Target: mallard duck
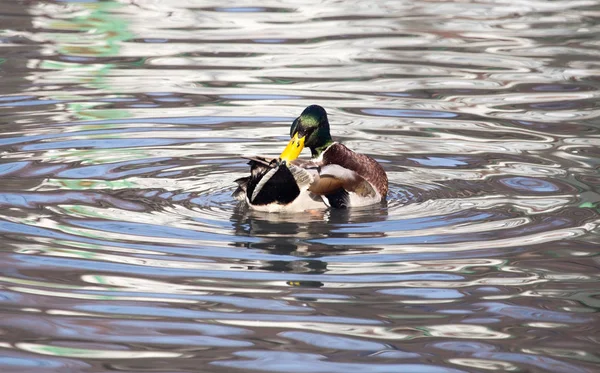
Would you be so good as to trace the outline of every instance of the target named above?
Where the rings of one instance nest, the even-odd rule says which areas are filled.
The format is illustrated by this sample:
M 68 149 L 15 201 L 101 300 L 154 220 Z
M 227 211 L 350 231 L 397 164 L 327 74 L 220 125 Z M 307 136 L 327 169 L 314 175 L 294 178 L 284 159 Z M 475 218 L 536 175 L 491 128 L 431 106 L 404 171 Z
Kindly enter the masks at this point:
M 240 200 L 244 200 L 253 209 L 265 211 L 294 211 L 328 207 L 343 208 L 371 205 L 385 200 L 388 190 L 388 181 L 386 173 L 380 164 L 369 156 L 352 151 L 342 144 L 332 140 L 326 110 L 319 105 L 310 105 L 292 123 L 290 131 L 291 139 L 279 158 L 248 157 L 252 175 L 235 180 L 239 187 L 232 195 Z M 304 147 L 308 147 L 313 157 L 309 160 L 299 160 L 299 156 Z

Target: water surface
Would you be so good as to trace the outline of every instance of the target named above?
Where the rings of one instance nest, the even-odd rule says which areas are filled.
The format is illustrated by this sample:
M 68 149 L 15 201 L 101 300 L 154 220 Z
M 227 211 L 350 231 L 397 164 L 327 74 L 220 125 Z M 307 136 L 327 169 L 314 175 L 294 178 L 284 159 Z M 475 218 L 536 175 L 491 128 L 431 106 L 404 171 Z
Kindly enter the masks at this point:
M 600 130 L 599 1 L 584 0 L 499 2 L 395 1 L 277 1 L 224 3 L 220 1 L 22 1 L 0 1 L 0 234 L 0 372 L 296 372 L 300 373 L 397 372 L 483 372 L 492 371 L 592 373 L 600 370 L 599 202 Z M 249 172 L 241 154 L 278 155 L 287 141 L 290 123 L 309 103 L 327 107 L 334 138 L 379 160 L 391 179 L 387 205 L 348 211 L 312 211 L 294 216 L 253 213 L 232 199 L 235 179 Z

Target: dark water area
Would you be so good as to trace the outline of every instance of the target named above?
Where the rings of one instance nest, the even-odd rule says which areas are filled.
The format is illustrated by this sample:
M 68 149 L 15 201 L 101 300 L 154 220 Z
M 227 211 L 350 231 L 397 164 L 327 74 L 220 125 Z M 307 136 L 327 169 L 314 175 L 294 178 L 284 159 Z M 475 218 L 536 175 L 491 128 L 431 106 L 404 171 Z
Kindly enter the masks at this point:
M 600 78 L 600 4 L 597 0 L 521 1 L 190 1 L 3 1 L 0 7 L 0 372 L 295 372 L 299 373 L 404 372 L 600 372 Z M 242 155 L 278 156 L 288 140 L 290 123 L 310 103 L 327 108 L 334 138 L 377 159 L 387 171 L 391 186 L 386 205 L 344 211 L 324 210 L 293 214 L 269 214 L 250 211 L 231 197 L 236 179 L 249 173 Z

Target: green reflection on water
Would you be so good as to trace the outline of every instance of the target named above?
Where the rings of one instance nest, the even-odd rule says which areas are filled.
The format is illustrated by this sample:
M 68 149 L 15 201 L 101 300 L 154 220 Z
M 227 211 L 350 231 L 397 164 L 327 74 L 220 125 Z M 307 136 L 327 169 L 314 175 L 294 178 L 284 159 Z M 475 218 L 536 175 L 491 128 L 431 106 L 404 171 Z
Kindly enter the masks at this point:
M 63 71 L 69 78 L 83 87 L 101 90 L 111 90 L 107 83 L 107 78 L 116 67 L 115 63 L 106 63 L 99 61 L 92 63 L 88 60 L 80 63 L 78 57 L 93 57 L 97 58 L 116 57 L 121 55 L 122 42 L 133 38 L 134 34 L 129 31 L 128 20 L 119 17 L 116 10 L 125 6 L 118 2 L 108 1 L 104 2 L 82 3 L 76 5 L 83 10 L 73 17 L 53 20 L 48 24 L 48 28 L 57 31 L 41 33 L 48 40 L 52 40 L 52 47 L 56 49 L 53 53 L 70 57 L 68 61 L 44 60 L 39 64 L 42 69 Z M 86 96 L 58 93 L 52 97 L 56 99 L 70 101 L 66 105 L 68 112 L 73 113 L 79 120 L 128 118 L 130 114 L 123 110 L 98 110 L 98 106 L 107 104 L 90 102 Z
M 120 2 L 107 1 L 91 3 L 77 4 L 82 8 L 88 11 L 83 15 L 70 18 L 52 21 L 49 25 L 54 29 L 64 31 L 79 31 L 79 33 L 48 33 L 49 37 L 55 40 L 58 51 L 62 54 L 74 56 L 88 56 L 103 57 L 119 55 L 120 43 L 125 40 L 132 38 L 133 34 L 128 29 L 128 22 L 116 16 L 115 10 L 124 7 Z M 112 66 L 111 64 L 103 64 L 108 68 Z

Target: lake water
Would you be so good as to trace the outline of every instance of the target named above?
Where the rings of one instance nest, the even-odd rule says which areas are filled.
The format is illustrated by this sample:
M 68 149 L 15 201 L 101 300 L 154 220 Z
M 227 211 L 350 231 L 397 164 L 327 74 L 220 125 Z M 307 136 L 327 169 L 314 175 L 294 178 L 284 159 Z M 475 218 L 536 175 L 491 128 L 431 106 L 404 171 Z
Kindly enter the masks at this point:
M 600 0 L 371 1 L 4 1 L 0 1 L 0 372 L 295 372 L 299 373 L 404 372 L 550 372 L 589 373 L 600 371 Z M 377 159 L 389 174 L 390 190 L 386 205 L 347 211 L 314 211 L 293 215 L 252 213 L 232 199 L 235 179 L 249 173 L 242 155 L 278 155 L 288 141 L 290 123 L 310 103 L 327 108 L 334 138 Z

